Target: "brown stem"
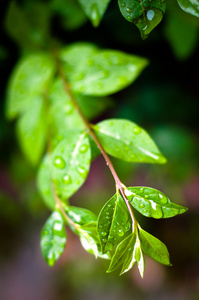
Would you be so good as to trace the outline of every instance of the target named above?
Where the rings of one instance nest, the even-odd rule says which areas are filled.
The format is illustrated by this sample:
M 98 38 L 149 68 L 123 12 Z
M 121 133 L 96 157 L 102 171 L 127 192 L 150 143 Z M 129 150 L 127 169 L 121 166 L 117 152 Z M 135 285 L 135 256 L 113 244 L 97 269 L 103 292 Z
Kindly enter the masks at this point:
M 79 226 L 72 221 L 65 212 L 61 202 L 57 195 L 53 182 L 52 183 L 52 189 L 53 193 L 57 208 L 59 209 L 64 217 L 67 221 L 69 223 L 78 230 L 79 228 Z
M 70 98 L 76 110 L 80 116 L 84 124 L 90 135 L 96 144 L 105 160 L 108 167 L 115 181 L 116 186 L 119 190 L 121 195 L 125 202 L 128 209 L 134 226 L 136 227 L 137 222 L 135 218 L 129 202 L 125 194 L 124 190 L 124 186 L 120 180 L 109 157 L 105 151 L 102 145 L 93 130 L 91 125 L 82 113 L 71 90 L 70 86 L 66 79 L 64 74 L 60 63 L 56 55 L 57 69 L 58 73 L 63 82 L 64 88 L 66 92 Z

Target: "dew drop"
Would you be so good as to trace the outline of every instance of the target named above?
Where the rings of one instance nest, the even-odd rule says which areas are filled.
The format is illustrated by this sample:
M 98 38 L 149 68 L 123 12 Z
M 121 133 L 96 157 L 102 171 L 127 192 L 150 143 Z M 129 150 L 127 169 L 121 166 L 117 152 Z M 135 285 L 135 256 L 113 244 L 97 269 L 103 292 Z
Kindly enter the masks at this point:
M 96 27 L 99 25 L 100 19 L 100 14 L 97 3 L 93 3 L 91 7 L 90 14 L 93 26 Z
M 77 171 L 78 169 L 78 172 L 81 176 L 85 178 L 85 177 L 87 173 L 87 171 L 84 167 L 78 166 Z
M 155 15 L 155 12 L 152 10 L 148 10 L 146 14 L 147 19 L 150 21 L 152 21 Z
M 162 204 L 167 204 L 168 201 L 167 197 L 161 194 L 159 194 L 159 197 Z
M 143 193 L 143 188 L 140 188 L 140 193 Z
M 134 10 L 128 7 L 126 9 L 127 14 L 128 13 L 134 12 L 132 11 Z
M 103 236 L 106 236 L 106 232 L 101 232 L 102 237 Z
M 145 206 L 142 202 L 139 206 L 140 208 L 144 208 Z
M 123 2 L 121 5 L 121 7 L 125 7 L 127 5 Z
M 118 230 L 118 235 L 121 236 L 123 236 L 124 235 L 124 231 L 121 229 Z
M 70 184 L 72 181 L 69 175 L 65 175 L 63 178 L 63 183 L 66 184 Z
M 136 134 L 140 134 L 142 130 L 141 129 L 140 127 L 136 126 L 133 130 L 134 133 Z
M 61 156 L 57 156 L 56 158 L 55 156 L 54 162 L 54 166 L 60 169 L 63 169 L 65 166 L 66 165 L 64 160 Z
M 109 217 L 107 214 L 106 219 L 110 219 L 110 215 Z
M 102 239 L 102 242 L 106 243 L 107 241 L 107 239 Z
M 126 233 L 130 228 L 130 223 L 129 222 L 125 225 L 124 229 Z
M 88 150 L 89 146 L 86 144 L 82 145 L 80 148 L 80 152 L 83 153 L 84 153 Z

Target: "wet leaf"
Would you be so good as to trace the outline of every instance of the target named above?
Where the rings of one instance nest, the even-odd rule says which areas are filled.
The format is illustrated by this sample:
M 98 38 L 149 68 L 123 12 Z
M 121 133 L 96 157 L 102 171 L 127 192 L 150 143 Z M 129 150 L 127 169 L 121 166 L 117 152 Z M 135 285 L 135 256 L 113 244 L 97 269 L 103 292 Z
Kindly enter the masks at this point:
M 96 134 L 103 146 L 105 150 L 108 153 L 113 156 L 120 159 L 131 162 L 152 163 L 165 163 L 166 160 L 157 147 L 147 132 L 136 124 L 130 121 L 121 119 L 109 119 L 99 123 L 94 126 L 94 130 Z
M 49 55 L 42 53 L 38 53 L 36 54 L 32 54 L 22 58 L 18 63 L 15 68 L 11 76 L 8 87 L 7 94 L 6 113 L 8 118 L 11 119 L 15 118 L 17 115 L 31 109 L 31 98 L 37 95 L 41 95 L 48 87 L 50 83 L 55 70 L 54 62 Z
M 87 136 L 85 133 L 81 133 L 77 131 L 68 131 L 67 138 L 63 139 L 58 145 L 55 149 L 52 154 L 51 163 L 51 173 L 55 188 L 58 195 L 62 199 L 68 198 L 77 191 L 84 182 L 86 178 L 89 171 L 91 158 L 91 154 L 89 141 Z
M 199 1 L 197 0 L 177 0 L 179 5 L 181 8 L 183 10 L 188 13 L 193 15 L 197 17 L 199 17 Z
M 118 0 L 120 10 L 125 19 L 133 23 L 137 26 L 140 31 L 142 38 L 145 39 L 150 33 L 161 21 L 165 12 L 166 6 L 166 1 L 164 0 Z
M 78 1 L 82 7 L 85 13 L 92 23 L 93 26 L 96 27 L 98 26 L 107 8 L 110 1 L 111 0 L 78 0 Z
M 79 225 L 82 226 L 92 222 L 96 222 L 97 220 L 97 216 L 91 211 L 87 209 L 79 207 L 71 206 L 66 206 L 65 209 L 66 212 L 69 217 L 74 223 Z M 91 227 L 90 227 L 92 232 L 93 228 Z
M 129 214 L 128 209 L 123 199 L 119 193 L 117 193 L 105 204 L 101 211 L 99 215 L 98 224 L 98 232 L 100 240 L 102 247 L 102 253 L 104 253 L 111 249 L 122 240 L 127 233 L 131 228 L 131 219 Z
M 44 226 L 41 233 L 41 248 L 42 254 L 49 266 L 53 266 L 55 262 L 56 262 L 63 252 L 65 248 L 66 242 L 67 239 L 63 220 L 61 214 L 57 211 L 56 211 L 49 217 Z
M 64 89 L 64 87 L 63 82 L 59 79 L 57 80 L 56 80 L 52 86 L 49 96 L 50 100 L 49 119 L 51 135 L 54 137 L 59 136 L 66 137 L 69 129 L 84 129 L 85 125 L 84 125 L 82 120 L 75 108 L 69 96 Z
M 52 188 L 52 184 L 50 176 L 50 156 L 48 155 L 46 155 L 43 160 L 39 169 L 37 177 L 37 183 L 38 189 L 41 195 L 44 202 L 50 210 L 55 210 L 56 206 Z
M 97 231 L 97 222 L 91 222 L 80 227 L 79 231 L 80 239 L 82 245 L 85 250 L 90 253 L 94 255 L 95 255 L 96 259 L 98 257 L 105 259 L 110 259 L 110 254 L 108 253 L 102 254 L 100 247 L 101 249 L 101 247 Z
M 47 123 L 45 111 L 45 107 L 44 102 L 42 96 L 35 95 L 31 100 L 31 109 L 26 111 L 19 119 L 17 123 L 17 128 L 16 126 L 18 140 L 22 150 L 27 158 L 31 163 L 31 164 L 36 165 L 39 161 L 45 148 L 47 136 Z
M 60 57 L 63 62 L 64 73 L 69 80 L 73 91 L 84 95 L 103 96 L 109 95 L 118 91 L 124 88 L 135 81 L 135 80 L 146 66 L 149 62 L 147 60 L 138 56 L 130 55 L 119 51 L 109 50 L 99 50 L 91 44 L 77 44 L 72 47 L 66 48 L 61 52 Z M 75 52 L 71 52 L 72 49 Z
M 158 239 L 142 229 L 143 228 L 139 228 L 139 236 L 141 244 L 141 249 L 142 247 L 143 252 L 162 264 L 166 265 L 171 266 L 169 255 L 167 248 L 164 243 L 163 243 Z
M 141 187 L 129 187 L 125 189 L 125 193 L 131 205 L 136 209 L 143 215 L 147 217 L 152 217 L 157 219 L 164 218 L 169 218 L 183 213 L 187 211 L 187 208 L 176 204 L 171 202 L 169 198 L 161 192 L 155 189 L 147 187 L 143 187 L 139 186 Z
M 126 259 L 129 255 L 129 251 L 131 255 L 133 253 L 136 239 L 136 237 L 134 233 L 133 233 L 127 237 L 118 245 L 114 254 L 112 258 L 111 262 L 107 271 L 107 273 L 109 273 L 116 270 L 122 264 L 123 264 Z M 133 264 L 132 265 L 133 267 Z

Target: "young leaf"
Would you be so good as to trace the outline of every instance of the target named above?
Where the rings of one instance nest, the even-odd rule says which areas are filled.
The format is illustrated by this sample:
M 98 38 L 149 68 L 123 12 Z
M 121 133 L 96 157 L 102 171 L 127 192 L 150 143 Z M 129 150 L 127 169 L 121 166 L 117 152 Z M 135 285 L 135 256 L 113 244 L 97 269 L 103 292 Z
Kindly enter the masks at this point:
M 75 53 L 71 53 L 71 48 L 63 50 L 60 55 L 63 65 L 64 72 L 71 84 L 73 91 L 84 95 L 105 96 L 116 92 L 124 88 L 133 82 L 139 75 L 148 63 L 146 59 L 137 56 L 126 54 L 122 52 L 111 50 L 98 50 L 88 43 L 88 45 L 84 44 L 78 48 L 78 44 L 72 48 Z M 85 54 L 85 57 L 81 57 Z M 75 62 L 78 61 L 78 64 Z
M 124 274 L 125 273 L 131 269 L 134 265 L 136 261 L 138 263 L 138 267 L 141 277 L 144 277 L 145 263 L 143 255 L 141 248 L 139 237 L 134 234 L 132 234 L 132 240 L 131 240 L 125 253 L 125 257 L 120 275 Z
M 42 254 L 49 266 L 53 266 L 55 262 L 56 262 L 63 252 L 65 248 L 66 242 L 67 239 L 63 220 L 61 214 L 57 211 L 55 211 L 48 219 L 45 224 L 42 230 L 41 235 L 41 248 Z
M 145 254 L 149 255 L 151 257 L 155 260 L 165 265 L 171 266 L 169 255 L 167 248 L 164 243 L 163 243 L 158 239 L 142 229 L 143 228 L 139 228 L 139 236 L 141 244 L 141 247 Z
M 50 83 L 55 70 L 55 66 L 53 61 L 50 56 L 44 53 L 38 53 L 36 54 L 32 54 L 22 58 L 17 65 L 14 70 L 11 77 L 8 87 L 7 93 L 6 114 L 9 119 L 13 119 L 20 113 L 31 109 L 31 98 L 32 96 L 41 94 L 48 87 Z
M 155 189 L 147 187 L 130 187 L 125 190 L 125 193 L 131 205 L 136 209 L 143 215 L 147 217 L 151 217 L 159 219 L 160 218 L 169 218 L 179 214 L 181 214 L 187 211 L 187 208 L 176 204 L 171 202 L 168 197 L 161 192 Z
M 127 161 L 131 162 L 154 163 L 165 163 L 166 160 L 157 147 L 151 138 L 145 130 L 138 126 L 134 123 L 130 121 L 126 120 L 109 119 L 99 123 L 94 126 L 94 130 L 96 134 L 103 146 L 106 151 L 111 155 L 117 158 Z
M 30 162 L 34 165 L 36 165 L 40 159 L 44 149 L 46 143 L 47 125 L 45 111 L 44 102 L 42 96 L 35 95 L 31 101 L 31 109 L 27 110 L 19 119 L 17 123 L 17 128 L 16 126 L 18 140 L 21 147 L 24 153 Z
M 165 12 L 166 6 L 165 0 L 118 0 L 120 10 L 125 19 L 135 24 L 138 28 L 140 30 L 141 36 L 143 39 L 147 38 L 147 37 L 150 33 L 161 21 Z
M 184 11 L 197 17 L 199 17 L 199 4 L 198 0 L 177 0 L 178 3 L 182 10 L 184 10 Z
M 52 184 L 50 176 L 50 157 L 46 155 L 43 160 L 39 169 L 37 177 L 37 183 L 38 189 L 41 195 L 44 202 L 50 210 L 55 210 L 56 206 L 52 188 Z
M 111 0 L 78 0 L 83 9 L 85 13 L 92 23 L 93 26 L 96 27 L 98 26 L 107 8 L 110 1 Z
M 101 247 L 100 244 L 99 238 L 97 232 L 97 222 L 91 222 L 80 227 L 79 230 L 79 234 L 81 243 L 84 249 L 88 252 L 94 255 L 95 255 L 96 259 L 98 257 L 105 259 L 110 259 L 110 255 L 109 253 L 103 254 L 102 253 L 100 250 Z
M 67 138 L 63 139 L 58 145 L 55 149 L 52 154 L 51 163 L 51 168 L 50 166 L 53 181 L 55 185 L 56 192 L 60 195 L 61 198 L 67 198 L 74 194 L 84 182 L 87 176 L 90 167 L 91 155 L 90 147 L 88 138 L 85 133 L 81 133 L 76 131 L 67 131 Z
M 115 253 L 112 258 L 111 262 L 107 271 L 107 273 L 109 273 L 117 269 L 125 261 L 128 256 L 129 250 L 132 254 L 133 253 L 136 239 L 135 233 L 132 233 L 123 240 L 117 247 Z
M 102 247 L 102 253 L 104 253 L 111 249 L 123 239 L 125 234 L 131 229 L 131 219 L 127 208 L 125 203 L 123 199 L 119 193 L 117 193 L 105 204 L 101 211 L 99 215 L 98 222 L 98 232 L 100 240 Z

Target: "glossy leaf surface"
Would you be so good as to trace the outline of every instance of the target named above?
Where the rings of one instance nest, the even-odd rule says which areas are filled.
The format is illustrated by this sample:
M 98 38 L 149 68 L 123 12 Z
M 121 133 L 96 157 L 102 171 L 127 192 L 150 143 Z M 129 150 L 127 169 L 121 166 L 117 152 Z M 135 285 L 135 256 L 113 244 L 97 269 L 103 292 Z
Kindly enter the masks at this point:
M 78 0 L 88 18 L 89 18 L 93 25 L 93 26 L 97 27 L 99 24 L 105 12 L 110 1 L 111 0 Z
M 140 31 L 141 35 L 143 39 L 147 37 L 150 33 L 161 21 L 166 8 L 166 5 L 165 0 L 118 0 L 120 10 L 125 19 L 133 23 L 137 26 Z
M 110 253 L 102 254 L 100 247 L 101 249 L 101 247 L 97 231 L 97 222 L 92 222 L 81 226 L 81 227 L 79 231 L 80 239 L 82 245 L 85 250 L 90 253 L 94 255 L 95 255 L 96 259 L 98 257 L 105 259 L 110 259 Z
M 133 82 L 139 75 L 148 63 L 147 60 L 138 56 L 130 55 L 122 52 L 111 50 L 99 50 L 91 44 L 77 44 L 63 50 L 60 55 L 63 62 L 64 73 L 69 80 L 73 91 L 84 95 L 105 96 L 116 92 L 124 88 Z M 78 64 L 75 62 L 78 61 Z
M 81 225 L 79 226 L 85 225 L 92 222 L 96 222 L 97 220 L 97 216 L 91 211 L 87 209 L 79 207 L 71 206 L 67 206 L 66 205 L 65 210 L 70 219 L 76 224 Z
M 98 224 L 98 232 L 100 240 L 102 247 L 102 253 L 104 253 L 111 249 L 123 239 L 125 234 L 131 229 L 131 219 L 126 205 L 123 199 L 120 195 L 121 194 L 115 194 L 104 206 L 101 211 L 99 215 Z
M 132 122 L 127 120 L 109 119 L 99 123 L 94 126 L 94 130 L 96 134 L 103 146 L 106 151 L 111 155 L 117 158 L 127 161 L 131 162 L 154 163 L 165 163 L 166 160 L 161 153 L 151 138 L 146 131 Z
M 199 1 L 197 0 L 177 0 L 179 5 L 181 8 L 183 10 L 188 13 L 193 15 L 197 17 L 199 17 Z
M 56 206 L 52 188 L 52 184 L 50 176 L 50 157 L 46 155 L 43 160 L 39 169 L 37 177 L 37 185 L 40 193 L 44 202 L 50 210 L 55 210 Z
M 140 272 L 140 274 L 143 278 L 144 273 L 145 265 L 143 254 L 141 249 L 140 242 L 138 236 L 136 237 L 136 233 L 132 233 L 121 242 L 117 247 L 115 253 L 112 258 L 109 268 L 107 271 L 108 273 L 113 271 L 115 270 L 122 265 L 122 268 L 120 274 L 121 275 L 126 272 L 130 270 L 137 261 L 138 265 L 138 268 Z
M 35 165 L 38 163 L 44 150 L 46 142 L 47 134 L 47 122 L 45 112 L 44 102 L 42 96 L 36 96 L 31 99 L 31 109 L 26 111 L 19 119 L 17 123 L 17 128 L 16 126 L 18 140 L 21 147 L 25 155 L 32 164 Z
M 39 95 L 47 89 L 50 82 L 54 73 L 54 63 L 50 56 L 46 54 L 42 53 L 35 54 L 29 55 L 21 59 L 15 68 L 13 72 L 8 86 L 7 97 L 7 103 L 6 109 L 7 117 L 11 119 L 15 118 L 19 113 L 32 109 L 30 104 L 31 98 L 35 95 Z
M 171 202 L 168 197 L 161 192 L 155 189 L 147 187 L 130 187 L 125 190 L 125 193 L 131 205 L 136 209 L 143 215 L 147 217 L 152 217 L 157 219 L 164 218 L 169 218 L 183 213 L 187 211 L 187 208 L 176 204 Z
M 163 243 L 158 239 L 142 229 L 143 228 L 139 228 L 139 236 L 141 244 L 141 249 L 142 247 L 143 252 L 162 264 L 170 266 L 171 265 L 169 255 L 167 248 L 164 243 Z
M 68 131 L 67 138 L 61 141 L 55 149 L 52 154 L 51 165 L 51 172 L 56 191 L 59 197 L 63 198 L 61 199 L 67 198 L 74 194 L 84 182 L 87 176 L 90 167 L 91 155 L 90 146 L 88 138 L 85 134 L 75 131 Z
M 63 220 L 61 214 L 57 211 L 56 211 L 49 217 L 44 226 L 41 233 L 41 246 L 42 254 L 49 266 L 53 266 L 63 252 L 65 248 L 66 242 L 67 239 Z

